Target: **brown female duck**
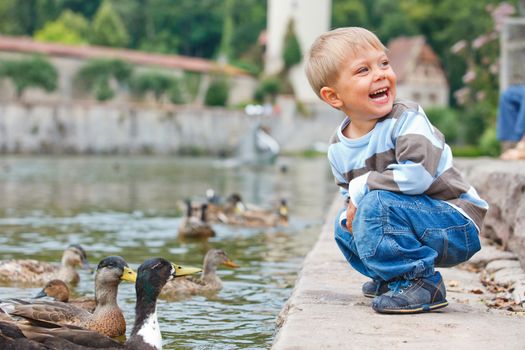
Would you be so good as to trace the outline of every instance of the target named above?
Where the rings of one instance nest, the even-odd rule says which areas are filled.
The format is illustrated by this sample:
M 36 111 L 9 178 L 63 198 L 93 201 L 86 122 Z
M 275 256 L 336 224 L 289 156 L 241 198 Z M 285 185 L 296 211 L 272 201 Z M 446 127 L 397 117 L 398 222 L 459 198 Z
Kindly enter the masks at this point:
M 50 297 L 57 301 L 68 303 L 76 306 L 86 310 L 90 312 L 93 312 L 96 306 L 96 302 L 94 298 L 88 297 L 70 298 L 70 293 L 69 288 L 65 282 L 59 279 L 55 279 L 48 282 L 43 288 L 34 298 Z
M 98 265 L 95 278 L 95 292 L 96 306 L 93 313 L 74 305 L 56 301 L 20 301 L 11 303 L 3 302 L 2 309 L 11 315 L 21 317 L 37 325 L 46 324 L 50 326 L 65 325 L 77 326 L 98 332 L 111 337 L 121 336 L 125 334 L 126 326 L 123 314 L 117 303 L 117 294 L 119 282 L 124 281 L 136 282 L 136 273 L 128 265 L 124 259 L 118 256 L 111 256 L 102 260 Z
M 0 281 L 4 282 L 17 283 L 28 285 L 42 285 L 52 279 L 61 279 L 67 283 L 74 284 L 79 282 L 79 275 L 75 268 L 78 266 L 88 269 L 90 268 L 85 250 L 79 244 L 72 244 L 66 248 L 63 254 L 60 265 L 58 265 L 31 259 L 13 259 L 0 261 Z
M 226 224 L 239 226 L 261 228 L 267 227 L 284 226 L 288 226 L 288 207 L 286 199 L 281 199 L 277 208 L 272 210 L 264 209 L 251 204 L 245 204 L 242 200 L 241 196 L 237 194 L 232 194 L 228 199 L 228 204 L 225 208 L 223 215 L 219 214 L 217 216 L 219 220 Z
M 201 269 L 193 268 L 187 268 L 173 264 L 163 258 L 155 258 L 145 261 L 138 269 L 137 280 L 135 286 L 136 292 L 135 323 L 129 339 L 123 344 L 105 336 L 85 329 L 72 329 L 65 326 L 53 329 L 21 324 L 10 321 L 0 321 L 0 345 L 3 345 L 1 336 L 5 335 L 5 343 L 10 342 L 14 349 L 21 350 L 37 349 L 76 350 L 91 349 L 95 348 L 100 349 L 157 350 L 162 349 L 162 338 L 157 317 L 156 304 L 159 293 L 165 284 L 172 279 L 202 271 Z M 33 343 L 27 345 L 28 340 Z M 32 348 L 28 346 L 36 346 Z
M 215 236 L 215 232 L 212 228 L 207 221 L 206 213 L 208 205 L 205 203 L 201 204 L 200 216 L 193 215 L 193 211 L 192 204 L 190 200 L 186 200 L 186 216 L 183 218 L 179 227 L 178 234 L 180 238 L 206 238 Z
M 203 272 L 200 278 L 189 276 L 182 278 L 175 279 L 167 283 L 162 290 L 161 297 L 172 298 L 179 296 L 201 294 L 210 293 L 214 293 L 222 289 L 222 284 L 221 280 L 216 273 L 218 265 L 223 265 L 228 267 L 235 268 L 240 267 L 232 261 L 222 249 L 210 249 L 205 256 L 203 264 Z

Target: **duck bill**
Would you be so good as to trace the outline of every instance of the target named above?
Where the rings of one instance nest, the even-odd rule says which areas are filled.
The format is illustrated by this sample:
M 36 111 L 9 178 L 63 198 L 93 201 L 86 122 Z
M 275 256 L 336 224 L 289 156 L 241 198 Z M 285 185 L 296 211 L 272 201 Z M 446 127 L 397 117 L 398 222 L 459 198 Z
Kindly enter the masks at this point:
M 33 297 L 35 299 L 46 297 L 47 295 L 44 289 L 42 289 L 38 294 Z
M 130 268 L 126 266 L 124 269 L 123 273 L 121 277 L 121 280 L 131 282 L 133 283 L 136 282 L 137 277 L 137 273 L 133 270 Z
M 232 268 L 237 268 L 241 267 L 232 261 L 233 260 L 228 259 L 228 260 L 222 263 L 222 265 Z
M 181 265 L 172 264 L 174 271 L 173 277 L 177 277 L 194 274 L 197 273 L 202 272 L 202 269 L 200 268 L 188 267 L 179 266 Z

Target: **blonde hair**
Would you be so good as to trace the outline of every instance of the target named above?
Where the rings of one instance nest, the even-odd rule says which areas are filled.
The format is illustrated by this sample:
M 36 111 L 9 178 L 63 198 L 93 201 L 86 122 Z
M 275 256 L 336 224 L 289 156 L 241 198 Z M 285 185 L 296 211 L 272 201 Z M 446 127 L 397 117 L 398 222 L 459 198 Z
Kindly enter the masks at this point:
M 347 58 L 350 53 L 355 54 L 358 50 L 370 48 L 386 51 L 385 47 L 375 34 L 366 29 L 359 27 L 344 27 L 329 31 L 321 35 L 315 40 L 306 56 L 305 71 L 309 82 L 315 93 L 320 97 L 320 91 L 322 87 L 327 86 L 336 81 L 338 76 L 338 71 L 343 61 Z

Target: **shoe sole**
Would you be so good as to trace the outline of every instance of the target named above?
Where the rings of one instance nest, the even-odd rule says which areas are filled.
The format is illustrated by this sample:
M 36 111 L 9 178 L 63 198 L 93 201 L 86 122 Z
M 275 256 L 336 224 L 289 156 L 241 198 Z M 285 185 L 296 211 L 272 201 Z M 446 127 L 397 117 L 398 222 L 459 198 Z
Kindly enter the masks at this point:
M 376 298 L 374 297 L 381 295 L 379 294 L 367 294 L 363 293 L 364 296 L 368 298 Z
M 444 301 L 440 302 L 431 304 L 424 304 L 420 306 L 415 308 L 405 309 L 386 309 L 382 310 L 374 309 L 375 311 L 379 313 L 390 314 L 403 314 L 420 313 L 433 311 L 448 306 L 448 301 Z

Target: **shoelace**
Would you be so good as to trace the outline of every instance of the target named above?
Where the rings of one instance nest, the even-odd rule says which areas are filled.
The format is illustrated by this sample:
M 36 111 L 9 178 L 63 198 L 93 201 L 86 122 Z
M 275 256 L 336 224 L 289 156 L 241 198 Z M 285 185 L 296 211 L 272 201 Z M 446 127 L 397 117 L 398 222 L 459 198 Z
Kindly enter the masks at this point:
M 388 288 L 394 293 L 402 293 L 403 290 L 411 286 L 411 282 L 408 280 L 399 280 L 395 281 L 388 283 Z

